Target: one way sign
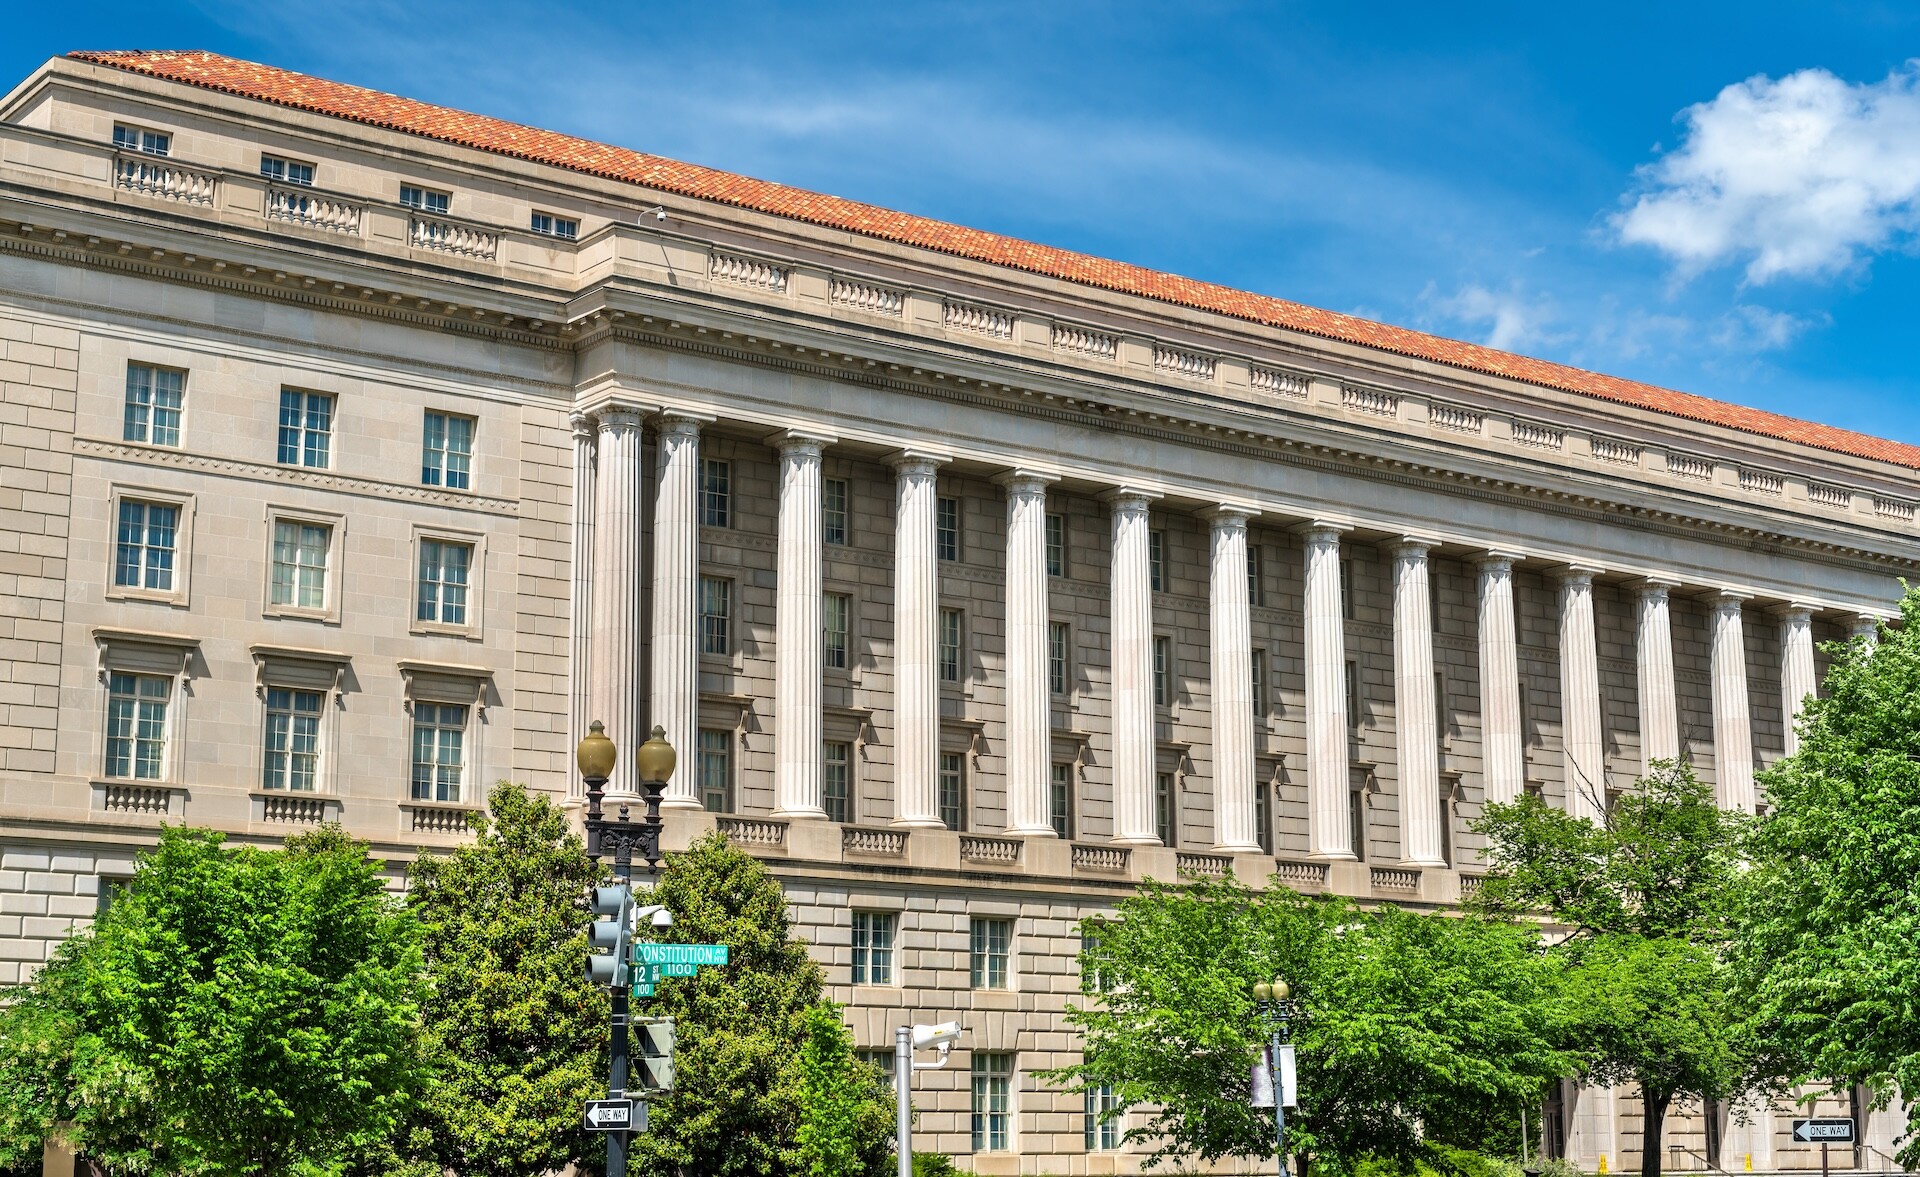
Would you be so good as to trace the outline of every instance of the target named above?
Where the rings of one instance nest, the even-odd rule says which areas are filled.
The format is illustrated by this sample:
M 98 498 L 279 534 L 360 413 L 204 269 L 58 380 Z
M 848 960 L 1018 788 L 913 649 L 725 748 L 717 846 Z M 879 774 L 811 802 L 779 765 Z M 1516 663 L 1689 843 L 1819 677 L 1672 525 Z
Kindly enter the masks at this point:
M 1792 1120 L 1792 1139 L 1798 1142 L 1832 1144 L 1852 1144 L 1855 1140 L 1855 1121 L 1849 1117 L 1798 1119 Z
M 647 1105 L 630 1099 L 607 1099 L 587 1102 L 583 1118 L 585 1127 L 594 1131 L 646 1131 Z

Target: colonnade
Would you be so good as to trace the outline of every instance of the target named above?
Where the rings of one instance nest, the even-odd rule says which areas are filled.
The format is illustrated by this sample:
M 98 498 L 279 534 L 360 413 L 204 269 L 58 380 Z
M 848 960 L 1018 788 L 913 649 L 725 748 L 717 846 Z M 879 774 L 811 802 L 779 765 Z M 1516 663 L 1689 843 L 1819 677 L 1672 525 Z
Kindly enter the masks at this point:
M 623 742 L 641 734 L 642 535 L 651 517 L 651 659 L 646 712 L 689 763 L 669 784 L 666 807 L 699 807 L 692 757 L 698 712 L 699 456 L 704 417 L 674 411 L 656 417 L 657 457 L 650 489 L 642 473 L 640 414 L 615 407 L 575 421 L 575 551 L 592 553 L 592 573 L 575 568 L 574 714 L 590 707 Z M 778 815 L 822 818 L 822 460 L 831 436 L 788 431 L 767 439 L 779 454 L 775 797 Z M 936 477 L 945 457 L 909 447 L 888 458 L 896 479 L 894 606 L 894 825 L 938 828 L 939 628 Z M 1049 817 L 1050 714 L 1045 517 L 1050 474 L 1016 467 L 997 478 L 1007 502 L 1005 581 L 1007 832 L 1034 839 L 1055 836 Z M 1158 494 L 1122 484 L 1109 491 L 1113 837 L 1119 843 L 1156 843 L 1153 624 L 1149 511 Z M 1221 502 L 1198 512 L 1209 524 L 1209 603 L 1215 844 L 1223 852 L 1255 851 L 1256 782 L 1247 530 L 1260 511 L 1245 503 Z M 1350 762 L 1342 570 L 1343 524 L 1313 518 L 1294 524 L 1304 547 L 1305 707 L 1309 853 L 1330 861 L 1357 857 L 1349 814 Z M 1394 695 L 1403 860 L 1412 865 L 1445 866 L 1434 674 L 1430 565 L 1433 537 L 1405 534 L 1383 546 L 1392 554 Z M 1487 802 L 1512 801 L 1527 787 L 1513 574 L 1520 551 L 1492 545 L 1475 554 L 1484 785 Z M 1556 568 L 1566 805 L 1576 814 L 1596 817 L 1605 803 L 1603 727 L 1593 588 L 1598 566 L 1571 564 Z M 1749 593 L 1711 591 L 1711 687 L 1717 792 L 1724 807 L 1752 811 L 1755 797 L 1743 622 Z M 1680 750 L 1669 601 L 1680 580 L 1650 577 L 1634 582 L 1642 762 L 1678 756 Z M 1815 684 L 1811 605 L 1791 601 L 1774 609 L 1780 628 L 1782 704 L 1788 752 L 1797 745 L 1793 723 Z M 632 792 L 630 758 L 609 789 Z

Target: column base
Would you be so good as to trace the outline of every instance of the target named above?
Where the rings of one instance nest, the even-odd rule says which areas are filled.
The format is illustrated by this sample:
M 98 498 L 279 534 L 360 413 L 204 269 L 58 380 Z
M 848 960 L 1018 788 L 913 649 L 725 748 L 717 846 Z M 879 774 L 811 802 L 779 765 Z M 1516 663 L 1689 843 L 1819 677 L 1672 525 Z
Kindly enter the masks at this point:
M 1437 858 L 1433 859 L 1414 859 L 1403 859 L 1398 865 L 1403 868 L 1416 869 L 1445 869 L 1450 865 L 1445 861 Z
M 1117 836 L 1109 839 L 1110 843 L 1116 845 L 1164 848 L 1164 845 L 1159 838 L 1151 836 Z
M 1212 848 L 1212 852 L 1222 854 L 1259 854 L 1264 853 L 1260 847 L 1254 843 L 1235 844 L 1227 843 L 1217 843 Z
M 827 816 L 823 808 L 814 807 L 810 808 L 795 808 L 791 809 L 777 808 L 772 812 L 771 816 L 784 819 L 826 821 Z
M 1032 839 L 1057 839 L 1059 835 L 1051 825 L 1035 827 L 1009 827 L 1004 831 L 1007 836 L 1020 837 Z
M 945 824 L 937 819 L 896 819 L 888 823 L 891 828 L 912 829 L 946 830 Z
M 685 811 L 694 810 L 703 810 L 704 806 L 696 799 L 683 797 L 662 797 L 661 806 L 662 811 L 675 810 Z M 638 794 L 634 794 L 636 801 L 638 800 Z M 612 795 L 608 795 L 610 801 Z

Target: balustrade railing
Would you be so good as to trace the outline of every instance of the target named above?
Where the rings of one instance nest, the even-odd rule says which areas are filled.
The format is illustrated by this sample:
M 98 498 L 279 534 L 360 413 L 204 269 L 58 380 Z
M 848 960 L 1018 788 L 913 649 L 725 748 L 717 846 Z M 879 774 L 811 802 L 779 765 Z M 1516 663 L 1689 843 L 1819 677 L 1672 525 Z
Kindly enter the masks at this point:
M 1213 381 L 1216 371 L 1216 358 L 1203 354 L 1156 346 L 1154 353 L 1154 365 L 1157 370 L 1204 381 Z
M 1418 890 L 1421 873 L 1417 870 L 1375 866 L 1370 869 L 1370 879 L 1373 889 L 1380 890 L 1413 892 Z
M 1562 449 L 1564 444 L 1564 435 L 1563 431 L 1535 423 L 1523 421 L 1514 421 L 1512 427 L 1513 438 L 1516 443 L 1530 447 L 1557 450 Z
M 1811 502 L 1825 506 L 1847 509 L 1852 507 L 1852 492 L 1845 488 L 1817 483 L 1808 483 L 1808 497 Z
M 1342 385 L 1342 403 L 1344 407 L 1368 414 L 1389 417 L 1397 416 L 1399 400 L 1397 396 L 1383 391 L 1351 385 Z
M 1118 337 L 1069 325 L 1055 323 L 1052 329 L 1052 343 L 1055 348 L 1062 350 L 1104 359 L 1111 359 L 1117 355 Z
M 1298 399 L 1307 398 L 1310 383 L 1307 377 L 1298 373 L 1255 365 L 1250 368 L 1250 385 L 1256 391 Z
M 786 843 L 787 823 L 783 821 L 723 815 L 717 818 L 717 829 L 729 842 L 740 846 L 763 847 L 784 847 Z
M 107 784 L 104 789 L 102 808 L 108 812 L 143 814 L 166 814 L 170 812 L 172 790 L 165 787 L 121 784 Z
M 764 260 L 716 252 L 711 255 L 711 278 L 777 293 L 786 290 L 790 272 L 787 268 Z
M 1006 865 L 1016 865 L 1020 860 L 1022 843 L 1019 839 L 963 835 L 960 839 L 960 856 L 970 861 Z
M 1009 339 L 1013 337 L 1015 319 L 1011 313 L 973 304 L 948 301 L 943 304 L 943 321 L 946 326 L 998 339 Z
M 1707 481 L 1711 479 L 1713 471 L 1713 463 L 1706 459 L 1678 453 L 1668 453 L 1667 458 L 1667 467 L 1669 472 L 1677 476 L 1694 480 Z
M 358 235 L 361 231 L 364 208 L 360 205 L 306 189 L 271 187 L 266 192 L 264 212 L 267 219 L 287 222 L 343 234 Z
M 411 810 L 411 830 L 416 833 L 449 834 L 461 834 L 468 831 L 473 814 L 470 810 L 418 807 Z
M 1640 447 L 1617 439 L 1595 436 L 1592 440 L 1592 452 L 1597 459 L 1620 464 L 1633 465 L 1639 464 L 1642 452 Z
M 493 261 L 497 256 L 499 238 L 497 234 L 449 221 L 417 216 L 410 217 L 409 240 L 413 247 Z
M 1762 471 L 1743 468 L 1739 471 L 1739 484 L 1742 490 L 1770 496 L 1781 496 L 1784 491 L 1784 479 L 1780 475 Z
M 897 317 L 903 313 L 905 293 L 890 288 L 836 277 L 830 282 L 830 297 L 834 303 L 882 315 Z
M 1183 875 L 1195 875 L 1208 878 L 1223 878 L 1229 873 L 1232 860 L 1225 856 L 1191 852 L 1177 852 L 1176 857 L 1176 873 Z
M 218 178 L 213 174 L 199 171 L 162 159 L 146 156 L 122 156 L 116 158 L 113 182 L 115 187 L 148 195 L 195 205 L 213 206 L 217 196 Z
M 1484 424 L 1484 414 L 1459 406 L 1442 403 L 1435 403 L 1430 406 L 1429 419 L 1435 427 L 1451 431 L 1477 435 L 1483 432 Z
M 1124 874 L 1129 870 L 1130 851 L 1127 847 L 1075 843 L 1071 851 L 1071 864 L 1074 869 L 1107 873 Z
M 326 801 L 317 797 L 299 797 L 287 795 L 269 795 L 262 798 L 262 819 L 267 822 L 295 824 L 321 824 L 326 818 Z
M 843 852 L 850 853 L 896 857 L 905 856 L 909 835 L 903 830 L 846 826 L 842 833 Z

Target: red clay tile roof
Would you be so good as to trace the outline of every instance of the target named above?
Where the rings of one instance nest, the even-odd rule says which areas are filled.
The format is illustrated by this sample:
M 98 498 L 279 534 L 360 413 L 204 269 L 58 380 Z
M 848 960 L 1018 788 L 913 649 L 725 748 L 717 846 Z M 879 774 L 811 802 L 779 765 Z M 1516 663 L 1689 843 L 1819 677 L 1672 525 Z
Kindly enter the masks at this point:
M 665 191 L 703 199 L 1079 283 L 1319 336 L 1856 456 L 1920 469 L 1919 447 L 1370 321 L 1291 302 L 625 149 L 201 51 L 72 52 L 72 58 Z

